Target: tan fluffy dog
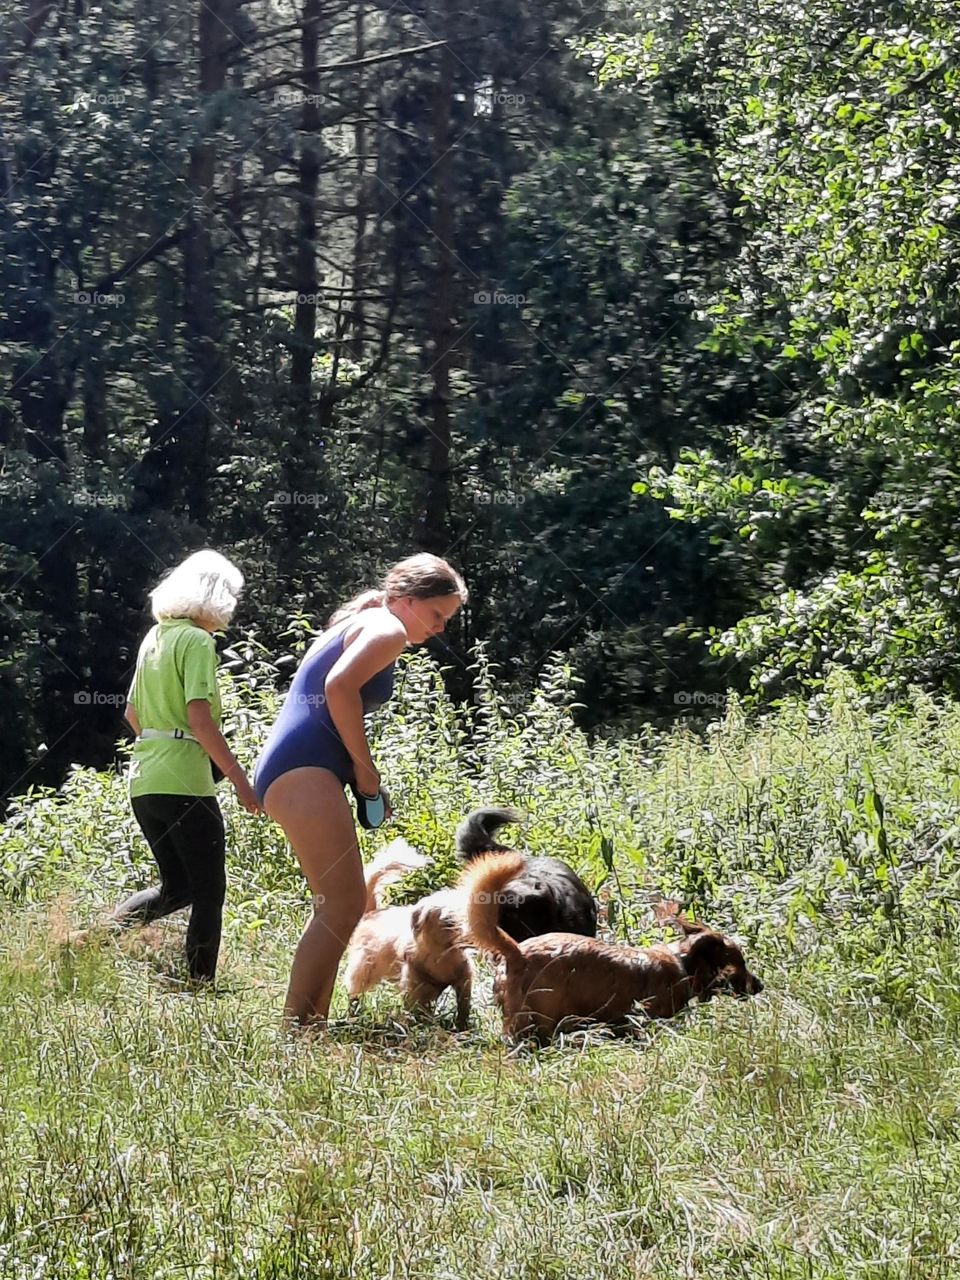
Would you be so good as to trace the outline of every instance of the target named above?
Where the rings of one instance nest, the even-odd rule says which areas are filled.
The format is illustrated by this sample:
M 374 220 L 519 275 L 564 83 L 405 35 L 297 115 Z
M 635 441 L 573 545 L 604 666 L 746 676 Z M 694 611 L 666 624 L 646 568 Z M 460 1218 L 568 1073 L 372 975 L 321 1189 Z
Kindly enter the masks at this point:
M 526 860 L 520 854 L 490 854 L 474 862 L 460 879 L 459 888 L 464 895 L 468 936 L 483 950 L 503 958 L 494 983 L 494 995 L 503 1012 L 504 1033 L 511 1039 L 533 1033 L 541 1040 L 547 1040 L 567 1017 L 621 1025 L 633 1013 L 655 1018 L 672 1017 L 693 999 L 706 1000 L 721 989 L 743 996 L 762 991 L 762 982 L 748 971 L 740 948 L 729 938 L 671 912 L 667 918 L 685 933 L 682 941 L 642 949 L 610 944 L 577 934 L 555 932 L 516 942 L 498 926 L 498 911 L 504 888 L 524 867 Z
M 405 871 L 424 865 L 428 860 L 401 839 L 390 843 L 366 870 L 367 898 L 366 910 L 349 941 L 344 979 L 352 1011 L 356 1010 L 359 997 L 385 980 L 399 985 L 407 1008 L 430 1008 L 447 987 L 453 987 L 457 998 L 457 1027 L 464 1030 L 469 1022 L 473 971 L 467 954 L 460 911 L 461 897 L 455 890 L 441 890 L 412 905 L 380 908 L 379 888 Z

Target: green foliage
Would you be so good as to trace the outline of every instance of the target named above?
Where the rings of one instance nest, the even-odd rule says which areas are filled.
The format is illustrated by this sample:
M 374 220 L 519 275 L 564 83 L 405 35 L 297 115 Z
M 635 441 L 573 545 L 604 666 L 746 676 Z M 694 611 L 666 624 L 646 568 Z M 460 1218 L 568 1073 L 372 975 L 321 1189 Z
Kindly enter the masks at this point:
M 814 1 L 800 12 L 780 0 L 750 15 L 728 0 L 641 6 L 624 30 L 615 7 L 585 16 L 566 2 L 489 9 L 448 5 L 427 23 L 410 10 L 364 9 L 364 48 L 378 61 L 378 84 L 353 68 L 357 26 L 331 15 L 319 85 L 328 106 L 310 123 L 299 100 L 301 44 L 263 0 L 222 10 L 224 86 L 206 93 L 195 56 L 202 6 L 179 6 L 173 25 L 125 0 L 107 14 L 85 2 L 22 21 L 12 0 L 0 0 L 15 40 L 0 77 L 14 110 L 0 155 L 0 292 L 0 444 L 0 710 L 11 728 L 0 784 L 12 790 L 111 759 L 149 585 L 187 549 L 211 542 L 236 557 L 248 578 L 238 625 L 255 619 L 265 651 L 280 652 L 290 612 L 318 619 L 417 545 L 450 552 L 472 586 L 471 606 L 456 623 L 442 680 L 457 702 L 474 694 L 468 656 L 483 641 L 511 717 L 551 675 L 555 653 L 579 675 L 577 721 L 599 732 L 672 722 L 690 689 L 719 700 L 728 683 L 761 704 L 790 691 L 816 692 L 833 666 L 847 666 L 874 700 L 906 696 L 910 685 L 952 691 L 960 558 L 955 519 L 960 471 L 960 302 L 957 289 L 957 4 Z M 450 138 L 438 151 L 438 52 L 392 58 L 440 26 L 460 51 L 444 91 Z M 199 216 L 191 179 L 209 160 L 214 182 Z M 298 289 L 315 275 L 316 311 L 306 326 Z M 437 357 L 449 341 L 449 381 L 437 383 Z M 455 211 L 449 236 L 436 234 L 441 209 Z M 102 282 L 106 301 L 79 302 Z M 441 752 L 427 771 L 451 771 Z
M 861 573 L 845 572 L 828 574 L 808 591 L 790 589 L 766 601 L 766 612 L 744 618 L 728 631 L 712 630 L 711 651 L 718 657 L 746 661 L 750 671 L 750 688 L 755 701 L 768 700 L 797 685 L 809 691 L 821 688 L 832 670 L 840 669 L 856 676 L 860 691 L 878 706 L 904 699 L 910 686 L 958 691 L 954 659 L 958 637 L 956 617 L 928 596 L 894 564 L 881 555 L 875 555 Z
M 731 392 L 727 369 L 701 347 L 711 328 L 696 311 L 696 299 L 732 250 L 736 232 L 709 166 L 662 104 L 652 101 L 639 116 L 633 104 L 573 84 L 577 114 L 557 145 L 536 157 L 510 187 L 500 283 L 522 296 L 522 305 L 493 307 L 476 324 L 478 350 L 509 365 L 496 394 L 473 407 L 469 417 L 479 437 L 475 498 L 482 536 L 491 542 L 488 562 L 479 566 L 478 635 L 492 640 L 493 653 L 507 679 L 562 649 L 583 679 L 581 720 L 591 726 L 635 725 L 642 718 L 668 719 L 673 713 L 673 691 L 689 682 L 702 683 L 703 654 L 671 628 L 735 621 L 741 601 L 740 583 L 719 565 L 700 531 L 669 521 L 657 503 L 632 496 L 630 483 L 639 461 L 667 468 L 715 422 Z
M 711 360 L 694 348 L 707 333 L 684 292 L 702 279 L 731 232 L 708 169 L 659 111 L 638 127 L 633 107 L 606 99 L 565 45 L 585 15 L 566 1 L 483 8 L 452 4 L 433 14 L 376 6 L 319 17 L 324 109 L 304 120 L 300 38 L 266 0 L 209 7 L 188 2 L 160 15 L 126 0 L 106 11 L 81 0 L 63 12 L 44 7 L 24 22 L 18 0 L 0 0 L 0 24 L 13 33 L 0 70 L 11 119 L 0 153 L 0 447 L 0 587 L 10 611 L 1 611 L 0 713 L 13 727 L 0 770 L 0 790 L 62 779 L 71 763 L 109 762 L 150 585 L 186 551 L 209 542 L 235 557 L 248 578 L 238 625 L 256 618 L 263 644 L 278 650 L 292 609 L 319 616 L 418 546 L 450 550 L 474 591 L 446 680 L 460 698 L 470 687 L 463 656 L 482 638 L 519 703 L 553 651 L 567 651 L 585 678 L 582 720 L 635 720 L 640 702 L 670 714 L 664 690 L 703 658 L 663 634 L 674 622 L 731 623 L 724 585 L 711 594 L 705 543 L 629 493 L 638 456 L 671 461 L 682 428 L 691 438 L 712 401 Z M 445 165 L 435 164 L 439 27 L 456 44 Z M 441 243 L 449 249 L 449 336 L 434 331 Z M 449 487 L 426 528 L 426 471 Z M 436 387 L 437 346 L 452 342 L 449 392 Z M 359 20 L 377 79 L 354 70 Z M 436 411 L 449 411 L 450 447 L 438 462 Z M 456 213 L 450 235 L 435 234 L 441 196 Z M 299 190 L 305 160 L 317 165 L 315 202 Z M 207 93 L 200 77 L 223 57 L 224 85 Z M 317 311 L 303 328 L 304 271 Z M 210 190 L 196 198 L 196 170 L 209 166 Z M 499 290 L 524 299 L 518 306 L 481 300 Z M 309 384 L 293 378 L 307 345 Z M 424 43 L 420 56 L 393 55 Z
M 956 139 L 960 77 L 956 56 L 957 6 L 908 3 L 890 12 L 871 4 L 842 5 L 822 0 L 802 8 L 777 3 L 752 16 L 717 0 L 641 12 L 637 33 L 598 40 L 589 47 L 601 82 L 649 103 L 669 93 L 677 111 L 702 123 L 702 139 L 744 230 L 739 256 L 698 300 L 713 328 L 703 347 L 732 363 L 745 379 L 760 366 L 772 377 L 775 395 L 671 469 L 651 468 L 642 484 L 669 504 L 673 517 L 703 523 L 741 566 L 756 592 L 754 615 L 727 632 L 718 650 L 750 660 L 764 648 L 780 689 L 786 672 L 794 687 L 815 688 L 822 676 L 821 648 L 863 675 L 865 689 L 904 692 L 912 680 L 942 688 L 955 630 L 956 409 L 960 387 L 960 301 L 956 286 L 956 211 L 960 198 Z M 777 652 L 776 633 L 788 638 Z
M 750 726 L 735 695 L 703 740 L 683 730 L 591 742 L 574 721 L 576 684 L 562 659 L 552 660 L 525 710 L 510 713 L 498 691 L 496 673 L 482 648 L 475 655 L 473 704 L 456 706 L 445 691 L 440 670 L 425 653 L 407 657 L 396 697 L 379 720 L 373 750 L 393 799 L 397 815 L 387 831 L 362 834 L 366 857 L 397 834 L 434 858 L 400 893 L 409 896 L 452 882 L 457 872 L 452 833 L 462 816 L 477 804 L 514 804 L 525 814 L 519 829 L 504 832 L 520 849 L 565 857 L 609 905 L 609 925 L 623 937 L 649 937 L 647 906 L 652 895 L 678 896 L 711 922 L 740 930 L 772 955 L 802 957 L 821 945 L 824 931 L 882 987 L 906 946 L 919 945 L 933 920 L 948 934 L 960 923 L 958 710 L 915 689 L 906 707 L 870 711 L 870 699 L 850 674 L 833 671 L 810 702 L 785 699 L 780 710 Z M 135 831 L 121 775 L 76 768 L 59 792 L 34 792 L 17 802 L 0 838 L 3 897 L 20 902 L 47 898 L 59 888 L 88 909 L 153 876 L 152 860 Z M 302 879 L 277 827 L 240 813 L 228 786 L 220 786 L 229 829 L 232 907 L 240 928 L 255 931 L 303 895 Z M 235 645 L 225 677 L 225 716 L 235 751 L 250 765 L 277 710 L 276 669 L 252 638 Z

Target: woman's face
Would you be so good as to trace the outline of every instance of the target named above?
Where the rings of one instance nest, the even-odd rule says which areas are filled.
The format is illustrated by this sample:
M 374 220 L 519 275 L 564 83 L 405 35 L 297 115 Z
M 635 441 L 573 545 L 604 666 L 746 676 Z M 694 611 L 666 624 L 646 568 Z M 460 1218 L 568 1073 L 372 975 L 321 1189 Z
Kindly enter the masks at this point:
M 447 623 L 460 607 L 461 601 L 457 595 L 445 595 L 421 599 L 410 597 L 402 597 L 394 602 L 394 611 L 406 628 L 409 643 L 420 644 L 435 635 L 442 633 Z

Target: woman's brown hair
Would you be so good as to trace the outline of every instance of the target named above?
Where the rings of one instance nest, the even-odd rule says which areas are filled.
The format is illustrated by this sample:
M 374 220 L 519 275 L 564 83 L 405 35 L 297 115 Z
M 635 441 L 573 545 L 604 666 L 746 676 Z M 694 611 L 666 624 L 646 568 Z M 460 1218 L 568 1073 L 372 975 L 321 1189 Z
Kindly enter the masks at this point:
M 359 593 L 339 608 L 331 619 L 329 625 L 334 626 L 364 609 L 379 606 L 400 598 L 424 599 L 454 595 L 458 596 L 463 605 L 469 596 L 461 575 L 447 561 L 428 553 L 422 553 L 407 558 L 394 565 L 385 575 L 381 587 Z

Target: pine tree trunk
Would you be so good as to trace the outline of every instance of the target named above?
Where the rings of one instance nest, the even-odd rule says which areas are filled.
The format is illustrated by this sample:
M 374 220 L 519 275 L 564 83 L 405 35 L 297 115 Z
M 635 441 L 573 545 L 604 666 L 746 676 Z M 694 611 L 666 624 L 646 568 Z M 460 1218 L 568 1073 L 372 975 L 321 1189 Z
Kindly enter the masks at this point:
M 432 172 L 434 196 L 431 228 L 435 255 L 433 302 L 431 313 L 431 430 L 427 471 L 428 475 L 420 540 L 424 549 L 438 553 L 446 546 L 450 487 L 451 422 L 450 379 L 452 348 L 454 341 L 454 272 L 452 248 L 454 229 L 452 186 L 451 119 L 454 86 L 453 55 L 445 45 L 439 52 L 439 69 L 432 95 Z M 448 37 L 451 33 L 448 9 L 445 3 L 442 29 Z
M 213 231 L 216 204 L 215 185 L 218 158 L 216 144 L 205 136 L 190 151 L 188 181 L 194 205 L 183 251 L 184 283 L 184 313 L 191 399 L 174 429 L 181 442 L 178 459 L 189 515 L 200 525 L 206 522 L 209 503 L 209 463 L 214 414 L 211 405 L 225 368 L 221 350 L 221 329 L 216 302 L 212 265 Z M 228 64 L 228 49 L 238 0 L 201 0 L 199 11 L 199 94 L 204 136 L 213 133 L 213 122 L 209 117 L 211 96 L 225 89 Z
M 298 169 L 297 238 L 294 274 L 297 294 L 294 329 L 295 336 L 291 364 L 291 379 L 297 411 L 298 429 L 308 430 L 317 309 L 316 300 L 318 289 L 316 258 L 316 205 L 320 167 L 318 140 L 320 121 L 318 102 L 320 79 L 317 71 L 319 38 L 320 0 L 305 0 L 301 33 L 301 81 L 304 91 L 301 119 L 302 141 Z
M 294 264 L 296 299 L 290 374 L 292 399 L 292 438 L 284 460 L 288 496 L 285 517 L 286 539 L 292 555 L 301 550 L 309 527 L 315 523 L 316 506 L 307 505 L 305 490 L 312 495 L 317 483 L 320 424 L 313 403 L 313 363 L 315 354 L 318 282 L 316 250 L 317 234 L 317 200 L 320 170 L 319 134 L 320 130 L 318 53 L 321 0 L 305 0 L 300 37 L 300 79 L 304 95 L 300 116 L 301 143 L 298 164 L 297 234 Z
M 365 308 L 363 294 L 366 283 L 366 241 L 368 215 L 367 168 L 367 129 L 363 114 L 366 107 L 365 96 L 366 90 L 363 69 L 359 68 L 357 75 L 357 122 L 355 128 L 356 207 L 352 273 L 353 298 L 351 312 L 351 329 L 350 352 L 356 360 L 362 360 L 365 340 Z M 354 56 L 358 61 L 365 56 L 366 50 L 364 1 L 358 0 L 355 16 L 355 45 Z
M 132 474 L 133 490 L 130 509 L 132 514 L 140 515 L 155 508 L 169 509 L 176 504 L 181 470 L 176 463 L 176 429 L 182 410 L 179 384 L 171 379 L 154 393 L 155 415 L 148 425 L 143 453 Z M 152 315 L 153 329 L 151 344 L 159 359 L 177 368 L 180 358 L 177 337 L 181 310 L 181 278 L 175 261 L 161 260 L 157 266 Z M 158 47 L 164 30 L 150 0 L 142 0 L 137 16 L 141 43 L 140 72 L 144 91 L 152 104 L 161 98 L 165 85 Z M 167 229 L 167 221 L 151 208 L 151 236 L 158 240 Z

